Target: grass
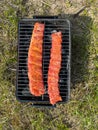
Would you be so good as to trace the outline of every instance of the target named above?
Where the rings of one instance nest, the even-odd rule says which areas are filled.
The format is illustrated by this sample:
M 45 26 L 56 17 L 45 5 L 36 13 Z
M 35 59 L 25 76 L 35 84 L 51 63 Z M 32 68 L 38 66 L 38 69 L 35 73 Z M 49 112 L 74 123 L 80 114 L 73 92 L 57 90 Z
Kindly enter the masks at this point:
M 97 80 L 98 82 L 98 43 L 97 39 L 98 37 L 98 30 L 97 26 L 98 22 L 97 16 L 98 12 L 97 5 L 97 0 L 91 1 L 93 0 L 88 0 L 70 1 L 68 0 L 64 2 L 56 1 L 52 0 L 39 2 L 39 0 L 34 1 L 28 0 L 4 0 L 6 1 L 1 0 L 0 3 L 0 50 L 0 103 L 0 130 L 97 130 L 98 128 L 98 85 Z M 40 14 L 49 15 L 54 15 L 61 14 L 65 18 L 65 14 L 71 20 L 72 26 L 72 75 L 71 96 L 71 100 L 66 104 L 57 105 L 56 109 L 37 108 L 33 108 L 29 103 L 20 103 L 16 100 L 15 95 L 15 84 L 16 74 L 15 70 L 17 61 L 16 62 L 17 54 L 16 50 L 17 44 L 17 26 L 18 20 L 22 17 L 31 17 L 34 15 L 38 15 Z M 86 5 L 88 6 L 80 15 L 73 19 L 73 15 L 81 8 Z

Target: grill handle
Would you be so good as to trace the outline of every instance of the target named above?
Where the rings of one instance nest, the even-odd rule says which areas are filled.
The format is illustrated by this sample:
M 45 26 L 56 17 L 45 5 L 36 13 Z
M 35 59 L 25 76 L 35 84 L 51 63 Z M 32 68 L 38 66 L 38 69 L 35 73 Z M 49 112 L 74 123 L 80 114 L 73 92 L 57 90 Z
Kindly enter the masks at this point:
M 33 16 L 33 19 L 58 19 L 58 16 Z
M 35 107 L 39 108 L 42 107 L 51 108 L 55 108 L 56 106 L 57 105 L 45 104 L 36 104 L 32 103 L 32 106 Z

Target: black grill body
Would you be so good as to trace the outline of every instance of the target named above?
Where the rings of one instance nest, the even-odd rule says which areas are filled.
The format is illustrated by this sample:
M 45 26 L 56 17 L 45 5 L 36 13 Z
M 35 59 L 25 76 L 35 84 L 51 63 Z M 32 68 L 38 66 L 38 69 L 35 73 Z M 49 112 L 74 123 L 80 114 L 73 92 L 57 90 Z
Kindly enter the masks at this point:
M 47 78 L 49 63 L 50 58 L 51 40 L 51 33 L 53 33 L 53 31 L 61 31 L 63 36 L 62 37 L 63 40 L 62 45 L 62 59 L 61 68 L 59 76 L 59 86 L 60 94 L 63 100 L 60 102 L 58 103 L 63 103 L 67 102 L 70 96 L 70 74 L 71 66 L 70 68 L 71 54 L 71 41 L 70 26 L 70 22 L 66 19 L 61 19 L 56 16 L 44 17 L 46 16 L 35 16 L 31 19 L 22 19 L 19 21 L 18 28 L 18 50 L 17 67 L 17 71 L 16 90 L 16 96 L 19 101 L 24 102 L 33 102 L 31 103 L 35 106 L 52 106 L 49 101 L 49 96 L 47 92 L 48 88 L 47 82 Z M 30 94 L 29 87 L 29 82 L 27 73 L 28 71 L 27 67 L 28 49 L 29 47 L 32 34 L 32 32 L 34 25 L 35 22 L 40 22 L 45 24 L 44 38 L 43 41 L 43 75 L 44 85 L 46 89 L 46 93 L 42 96 L 38 97 L 36 97 Z

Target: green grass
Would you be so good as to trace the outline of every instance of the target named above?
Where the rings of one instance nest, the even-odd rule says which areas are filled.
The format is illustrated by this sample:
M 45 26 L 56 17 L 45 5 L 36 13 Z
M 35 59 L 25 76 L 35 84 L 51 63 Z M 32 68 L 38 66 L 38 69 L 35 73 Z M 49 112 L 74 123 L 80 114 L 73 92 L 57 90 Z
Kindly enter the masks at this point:
M 98 18 L 97 0 L 92 1 L 86 0 L 82 2 L 72 1 L 67 0 L 66 2 L 60 4 L 59 1 L 54 2 L 54 0 L 39 2 L 38 0 L 34 1 L 30 0 L 4 0 L 6 1 L 1 0 L 0 3 L 0 62 L 0 130 L 97 130 L 98 128 L 98 40 L 97 42 L 98 36 L 98 22 L 97 18 Z M 32 107 L 29 103 L 20 103 L 16 100 L 15 95 L 15 87 L 16 73 L 15 71 L 17 60 L 16 61 L 17 55 L 17 28 L 18 20 L 22 17 L 31 17 L 35 14 L 36 15 L 40 14 L 49 15 L 56 15 L 61 13 L 65 14 L 69 14 L 67 16 L 71 20 L 72 26 L 72 75 L 71 96 L 71 100 L 67 104 L 63 104 L 57 105 L 56 109 L 36 108 Z M 84 10 L 80 15 L 75 18 L 72 17 L 72 14 L 75 13 L 84 5 L 89 5 L 89 7 Z

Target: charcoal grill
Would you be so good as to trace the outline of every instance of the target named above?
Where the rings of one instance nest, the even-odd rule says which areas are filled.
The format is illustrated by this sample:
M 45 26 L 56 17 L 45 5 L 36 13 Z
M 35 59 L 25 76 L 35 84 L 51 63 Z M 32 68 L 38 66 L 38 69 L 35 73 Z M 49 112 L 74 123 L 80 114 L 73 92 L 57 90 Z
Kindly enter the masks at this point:
M 59 18 L 56 16 L 34 16 L 33 18 L 29 19 L 22 19 L 19 21 L 18 28 L 18 50 L 17 67 L 17 71 L 16 90 L 16 95 L 17 99 L 21 102 L 31 102 L 33 106 L 45 106 L 50 107 L 52 106 L 49 101 L 49 97 L 47 91 L 48 86 L 47 83 L 47 77 L 49 62 L 50 58 L 51 40 L 51 33 L 53 33 L 53 31 L 62 31 L 63 36 L 62 39 L 63 39 L 62 46 L 62 61 L 61 68 L 59 76 L 59 86 L 60 94 L 63 100 L 60 102 L 58 103 L 63 103 L 67 102 L 70 96 L 70 65 L 71 53 L 70 28 L 70 23 L 67 19 L 63 19 Z M 44 38 L 43 49 L 43 76 L 44 84 L 46 91 L 46 92 L 43 96 L 37 97 L 34 96 L 30 94 L 28 83 L 29 83 L 27 72 L 27 64 L 28 50 L 32 33 L 32 32 L 34 25 L 35 22 L 40 22 L 45 24 Z

